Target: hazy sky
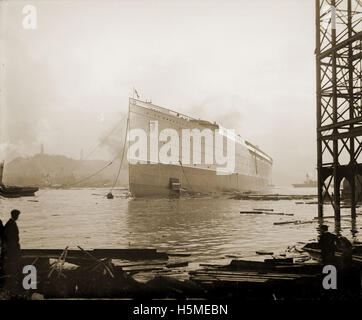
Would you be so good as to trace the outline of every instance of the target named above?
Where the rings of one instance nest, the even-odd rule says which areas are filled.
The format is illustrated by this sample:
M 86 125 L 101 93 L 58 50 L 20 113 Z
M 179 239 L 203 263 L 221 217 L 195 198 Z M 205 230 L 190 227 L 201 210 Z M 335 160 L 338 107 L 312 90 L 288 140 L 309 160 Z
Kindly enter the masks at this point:
M 12 158 L 17 154 L 29 155 L 38 152 L 42 142 L 47 153 L 65 155 L 78 158 L 82 148 L 87 153 L 98 143 L 100 138 L 119 121 L 128 108 L 128 100 L 134 86 L 143 99 L 152 99 L 153 103 L 196 117 L 218 122 L 225 127 L 234 128 L 243 137 L 258 145 L 274 158 L 274 184 L 286 184 L 303 180 L 307 172 L 313 173 L 316 163 L 314 21 L 314 0 L 258 0 L 210 1 L 206 0 L 152 1 L 8 1 L 0 0 L 1 64 L 0 157 Z M 37 12 L 38 24 L 36 30 L 24 30 L 22 23 L 24 16 L 22 10 L 25 4 L 35 5 Z M 103 147 L 93 157 L 107 159 L 112 158 L 107 149 Z

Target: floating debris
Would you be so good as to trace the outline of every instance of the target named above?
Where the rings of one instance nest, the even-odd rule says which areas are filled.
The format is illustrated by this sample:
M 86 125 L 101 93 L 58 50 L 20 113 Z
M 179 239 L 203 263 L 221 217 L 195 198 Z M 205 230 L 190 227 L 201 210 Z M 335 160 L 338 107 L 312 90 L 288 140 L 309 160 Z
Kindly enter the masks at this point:
M 252 210 L 254 211 L 240 211 L 240 214 L 257 214 L 274 215 L 281 215 L 290 216 L 294 216 L 294 214 L 285 213 L 277 212 L 272 212 L 258 211 Z
M 261 255 L 273 255 L 274 253 L 274 252 L 266 250 L 260 250 L 256 251 L 256 254 Z
M 270 194 L 263 194 L 265 195 L 257 194 L 238 194 L 230 198 L 237 200 L 257 200 L 255 201 L 262 200 L 268 201 L 289 200 L 309 200 L 314 199 L 318 196 L 314 195 L 290 195 Z
M 297 225 L 311 223 L 315 222 L 317 221 L 313 220 L 308 221 L 310 220 L 305 221 L 299 220 L 292 220 L 294 221 L 289 221 L 275 222 L 272 224 L 277 225 L 293 224 Z
M 241 214 L 263 214 L 263 212 L 261 211 L 240 211 Z
M 323 216 L 323 220 L 324 219 L 334 218 L 334 216 Z M 350 213 L 349 215 L 342 215 L 339 217 L 351 217 Z M 319 219 L 319 217 L 315 217 L 312 219 L 317 220 Z

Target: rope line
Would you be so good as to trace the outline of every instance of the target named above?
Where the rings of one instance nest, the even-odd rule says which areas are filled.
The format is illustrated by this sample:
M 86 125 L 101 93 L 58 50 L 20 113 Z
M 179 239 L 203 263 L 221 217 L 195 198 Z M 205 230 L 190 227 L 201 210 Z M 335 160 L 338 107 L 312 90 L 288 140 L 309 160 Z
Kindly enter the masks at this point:
M 179 159 L 179 162 L 181 166 L 182 170 L 187 182 L 190 187 L 191 190 L 194 194 L 194 191 L 187 177 L 187 175 L 186 175 L 181 161 Z
M 106 165 L 94 173 L 89 176 L 82 179 L 73 183 L 69 184 L 61 185 L 64 186 L 68 187 L 76 185 L 89 179 L 93 177 L 101 172 L 109 166 L 113 164 L 114 160 L 113 160 Z
M 119 157 L 120 153 L 120 152 L 113 158 L 114 159 L 100 169 L 96 171 L 96 172 L 73 183 L 60 185 L 60 189 L 62 187 L 70 187 L 81 183 L 95 176 L 101 172 L 114 163 L 115 160 Z M 121 121 L 117 123 L 101 142 L 90 152 L 86 155 L 85 159 L 86 159 L 93 153 L 94 153 L 97 148 L 101 145 L 103 140 L 107 139 L 119 126 L 124 120 L 125 116 L 124 116 Z M 35 196 L 39 197 L 50 190 L 51 189 L 46 189 L 41 193 Z M 122 151 L 122 162 L 123 160 L 124 152 L 124 148 Z M 125 128 L 128 128 L 128 122 L 129 118 L 127 118 L 127 127 Z M 120 172 L 120 169 L 117 176 L 117 180 L 118 180 L 118 176 Z M 127 136 L 127 130 L 126 132 L 126 138 Z M 112 190 L 114 187 L 113 185 Z
M 122 155 L 120 165 L 117 174 L 116 178 L 112 187 L 110 191 L 111 193 L 112 191 L 116 185 L 119 178 L 123 162 L 126 146 L 128 133 L 129 123 L 129 118 L 128 116 L 127 121 L 126 130 L 124 142 L 122 150 Z
M 87 158 L 94 153 L 103 142 L 104 141 L 112 134 L 114 133 L 119 126 L 124 120 L 127 115 L 125 115 L 111 130 L 105 137 L 100 139 L 101 141 L 87 154 L 83 160 L 89 159 Z

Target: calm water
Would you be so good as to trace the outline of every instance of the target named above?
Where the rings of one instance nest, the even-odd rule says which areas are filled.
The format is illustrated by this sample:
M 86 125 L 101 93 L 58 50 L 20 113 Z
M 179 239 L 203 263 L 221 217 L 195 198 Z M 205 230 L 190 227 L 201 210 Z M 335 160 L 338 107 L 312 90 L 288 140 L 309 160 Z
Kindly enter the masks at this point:
M 72 190 L 40 190 L 36 197 L 0 200 L 0 218 L 5 223 L 11 209 L 18 208 L 23 212 L 18 221 L 22 248 L 58 248 L 82 246 L 86 248 L 155 248 L 161 251 L 191 253 L 194 262 L 204 262 L 226 258 L 231 256 L 242 257 L 255 256 L 255 250 L 267 249 L 277 253 L 285 250 L 287 246 L 300 242 L 306 242 L 317 237 L 317 222 L 300 225 L 273 225 L 273 221 L 310 220 L 317 215 L 317 204 L 296 204 L 296 200 L 270 201 L 247 201 L 222 198 L 182 199 L 175 200 L 165 199 L 126 199 L 122 196 L 123 190 L 114 190 L 115 199 L 108 200 L 103 196 L 109 191 L 104 189 L 74 189 Z M 251 210 L 258 208 L 271 208 L 276 212 L 293 213 L 295 216 L 249 215 L 239 214 L 240 210 Z M 275 188 L 272 193 L 287 194 L 316 194 L 316 189 Z M 342 219 L 342 233 L 351 239 L 351 220 Z M 325 206 L 325 215 L 333 215 L 331 206 Z M 361 228 L 361 215 L 357 220 L 357 231 Z M 348 214 L 351 209 L 342 209 L 342 214 Z M 327 224 L 334 228 L 333 220 L 329 219 Z

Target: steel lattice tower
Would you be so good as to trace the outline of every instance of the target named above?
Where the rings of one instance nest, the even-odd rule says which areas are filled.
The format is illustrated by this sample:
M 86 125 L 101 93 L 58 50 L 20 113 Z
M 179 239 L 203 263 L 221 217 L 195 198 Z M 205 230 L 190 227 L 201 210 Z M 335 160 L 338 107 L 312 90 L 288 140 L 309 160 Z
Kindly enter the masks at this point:
M 362 175 L 362 129 L 361 60 L 362 54 L 361 50 L 362 30 L 362 0 L 316 0 L 316 67 L 317 105 L 317 159 L 318 181 L 318 217 L 323 218 L 323 202 L 330 201 L 334 209 L 336 221 L 340 222 L 340 186 L 343 178 L 348 180 L 351 192 L 351 210 L 352 218 L 356 217 L 356 185 L 362 185 L 358 175 Z

